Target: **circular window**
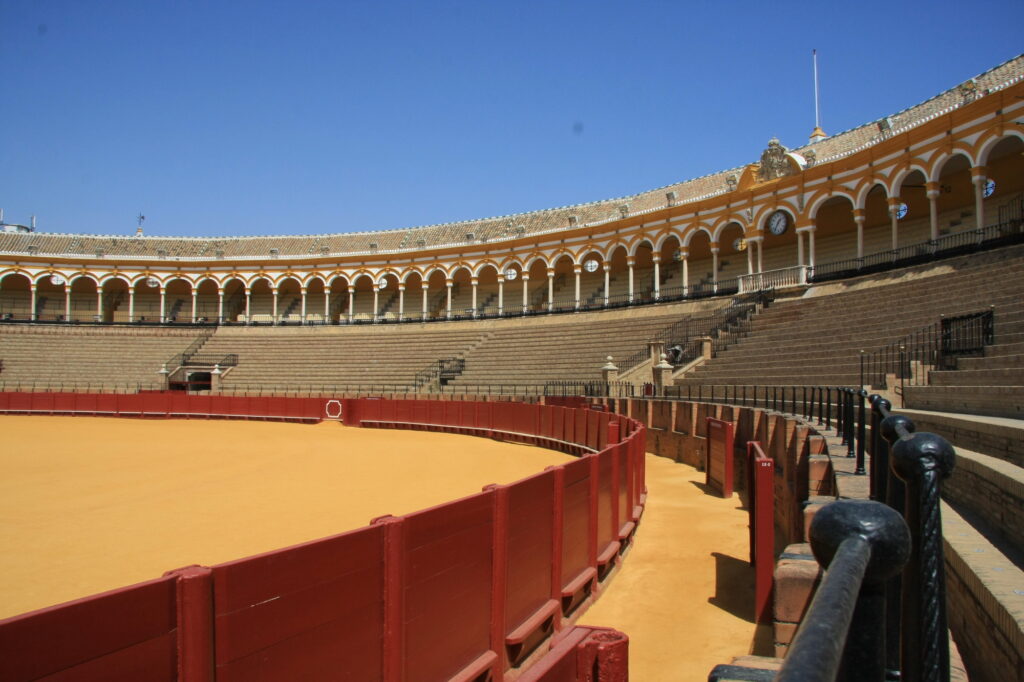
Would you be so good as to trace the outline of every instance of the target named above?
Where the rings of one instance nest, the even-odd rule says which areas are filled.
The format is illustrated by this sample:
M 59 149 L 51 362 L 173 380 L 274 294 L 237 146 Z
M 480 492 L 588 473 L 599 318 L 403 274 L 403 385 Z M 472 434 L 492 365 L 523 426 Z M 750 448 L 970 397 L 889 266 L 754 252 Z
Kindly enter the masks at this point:
M 996 188 L 996 184 L 994 180 L 988 179 L 985 183 L 983 190 L 983 197 L 987 198 L 993 195 Z
M 512 267 L 506 269 L 504 273 L 505 279 L 511 281 L 516 279 L 518 275 L 518 271 L 514 268 L 510 268 Z
M 60 286 L 65 284 L 66 282 L 65 278 L 59 274 L 52 274 L 49 279 L 50 283 L 56 286 Z
M 907 204 L 901 203 L 896 210 L 896 216 L 898 220 L 902 220 L 907 214 L 909 210 Z
M 159 280 L 153 277 L 150 277 L 145 280 L 148 287 L 155 288 L 159 288 L 160 284 Z
M 584 262 L 584 268 L 587 272 L 591 273 L 595 272 L 598 268 L 599 264 L 597 260 L 592 259 Z
M 381 277 L 377 282 L 377 286 L 379 290 L 384 290 L 387 286 L 387 280 L 385 277 Z

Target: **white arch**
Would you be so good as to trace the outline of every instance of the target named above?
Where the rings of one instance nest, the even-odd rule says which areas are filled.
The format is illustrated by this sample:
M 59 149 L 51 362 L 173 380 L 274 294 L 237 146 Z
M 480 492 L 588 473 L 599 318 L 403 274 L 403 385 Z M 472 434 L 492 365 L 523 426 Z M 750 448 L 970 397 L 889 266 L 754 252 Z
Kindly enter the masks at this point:
M 940 174 L 945 165 L 956 156 L 962 156 L 967 159 L 969 168 L 976 165 L 972 156 L 967 150 L 961 149 L 955 149 L 950 152 L 942 152 L 934 161 L 930 173 L 926 175 L 929 182 L 939 182 Z
M 887 199 L 890 195 L 890 190 L 882 180 L 874 179 L 870 182 L 865 184 L 857 194 L 856 202 L 853 208 L 862 210 L 866 208 L 866 203 L 869 193 L 876 187 L 881 187 Z
M 826 202 L 839 197 L 847 199 L 852 212 L 857 206 L 856 197 L 845 191 L 834 191 L 826 194 L 819 197 L 808 207 L 807 216 L 812 220 L 816 219 L 817 213 L 821 206 Z
M 712 234 L 712 241 L 717 242 L 719 241 L 722 234 L 726 228 L 733 224 L 737 225 L 742 233 L 746 234 L 746 226 L 740 221 L 735 219 L 718 222 L 720 223 L 714 228 Z
M 694 236 L 701 232 L 702 232 L 708 236 L 709 242 L 713 243 L 716 241 L 710 229 L 703 225 L 699 225 L 697 228 L 685 234 L 681 244 L 682 247 L 689 248 L 691 242 Z
M 977 165 L 983 166 L 987 164 L 989 155 L 996 145 L 1002 141 L 1009 138 L 1016 138 L 1024 143 L 1024 131 L 1015 129 L 1005 131 L 1000 135 L 991 137 L 982 144 L 977 153 L 978 161 Z

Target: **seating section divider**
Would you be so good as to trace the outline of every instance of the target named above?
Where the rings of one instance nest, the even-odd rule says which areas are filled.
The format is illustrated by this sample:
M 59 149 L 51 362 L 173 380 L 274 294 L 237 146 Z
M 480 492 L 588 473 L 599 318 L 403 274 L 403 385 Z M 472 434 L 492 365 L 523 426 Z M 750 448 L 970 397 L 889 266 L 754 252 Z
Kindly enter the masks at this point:
M 61 679 L 222 680 L 278 679 L 407 680 L 577 680 L 602 667 L 624 666 L 625 637 L 619 633 L 574 626 L 577 619 L 618 563 L 644 508 L 644 425 L 624 416 L 589 409 L 504 402 L 195 396 L 182 393 L 104 394 L 0 393 L 0 412 L 211 418 L 218 417 L 316 422 L 337 414 L 346 425 L 465 433 L 557 449 L 580 457 L 511 484 L 485 486 L 481 493 L 402 516 L 383 516 L 364 528 L 215 566 L 178 569 L 156 580 L 0 621 L 0 680 L 26 680 L 59 673 Z
M 758 623 L 772 623 L 772 597 L 775 563 L 775 528 L 774 460 L 767 456 L 758 441 L 747 441 L 747 481 L 750 540 L 750 562 L 755 568 L 755 618 Z

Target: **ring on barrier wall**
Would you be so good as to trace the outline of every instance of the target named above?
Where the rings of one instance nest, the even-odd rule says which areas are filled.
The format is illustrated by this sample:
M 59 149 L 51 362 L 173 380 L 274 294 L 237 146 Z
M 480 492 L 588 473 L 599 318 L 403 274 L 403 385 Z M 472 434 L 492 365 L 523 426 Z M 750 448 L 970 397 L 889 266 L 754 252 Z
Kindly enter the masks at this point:
M 340 420 L 342 416 L 342 404 L 340 400 L 332 399 L 327 402 L 324 407 L 327 418 L 336 420 Z M 336 413 L 332 413 L 332 408 L 336 408 Z

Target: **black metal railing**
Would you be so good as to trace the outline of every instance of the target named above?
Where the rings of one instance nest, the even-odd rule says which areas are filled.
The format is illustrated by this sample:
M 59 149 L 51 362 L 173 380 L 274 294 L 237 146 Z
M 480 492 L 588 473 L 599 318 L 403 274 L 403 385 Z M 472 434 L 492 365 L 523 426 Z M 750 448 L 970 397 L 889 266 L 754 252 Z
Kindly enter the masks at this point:
M 712 337 L 715 350 L 721 350 L 738 334 L 747 330 L 752 316 L 771 300 L 766 293 L 760 292 L 754 294 L 738 298 L 729 307 L 701 317 L 688 317 L 672 324 L 656 333 L 651 340 L 664 343 L 667 351 L 678 346 L 676 352 L 670 354 L 670 361 L 675 365 L 685 364 L 696 358 L 701 351 L 699 339 L 703 337 Z M 620 362 L 620 372 L 628 371 L 649 358 L 649 348 L 644 348 L 635 352 Z
M 892 376 L 898 380 L 900 386 L 927 384 L 928 371 L 932 369 L 943 370 L 956 369 L 956 358 L 983 354 L 985 346 L 994 344 L 994 310 L 989 310 L 940 319 L 940 321 L 927 326 L 870 353 L 861 353 L 860 359 L 861 385 L 887 386 L 887 377 Z
M 778 673 L 732 665 L 715 667 L 708 680 L 779 680 L 783 682 L 849 680 L 879 682 L 891 680 L 948 682 L 950 678 L 949 648 L 940 503 L 941 481 L 950 476 L 955 464 L 955 450 L 944 438 L 930 433 L 917 433 L 910 418 L 890 412 L 890 402 L 874 394 L 868 401 L 871 405 L 871 500 L 839 500 L 822 507 L 812 519 L 809 536 L 814 556 L 826 571 Z M 864 392 L 849 388 L 838 390 L 847 397 L 834 414 L 843 420 L 841 428 L 863 444 L 866 430 Z M 855 416 L 854 402 L 859 402 L 859 418 Z M 810 397 L 825 401 L 820 391 Z M 793 390 L 793 401 L 801 391 Z
M 465 371 L 466 363 L 465 359 L 460 357 L 447 357 L 433 362 L 414 376 L 413 386 L 417 387 L 422 386 L 436 382 L 443 386 L 449 381 L 460 375 Z

